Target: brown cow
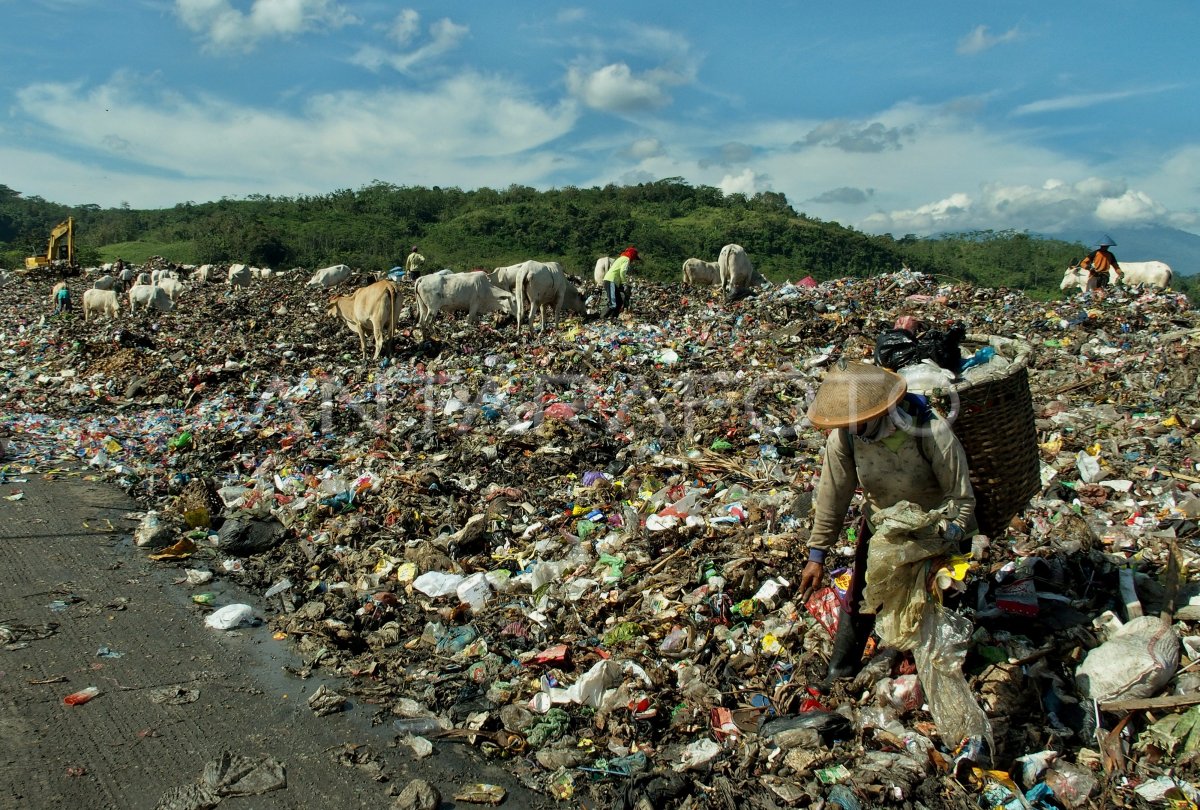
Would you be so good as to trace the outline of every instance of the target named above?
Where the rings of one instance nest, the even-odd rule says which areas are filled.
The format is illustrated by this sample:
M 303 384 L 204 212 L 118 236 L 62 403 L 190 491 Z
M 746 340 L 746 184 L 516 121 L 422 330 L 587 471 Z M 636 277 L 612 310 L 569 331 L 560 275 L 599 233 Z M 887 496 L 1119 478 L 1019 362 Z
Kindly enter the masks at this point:
M 366 357 L 365 331 L 370 331 L 374 334 L 375 346 L 374 359 L 378 360 L 385 345 L 394 337 L 400 290 L 399 285 L 387 280 L 379 280 L 350 294 L 336 296 L 330 299 L 326 315 L 338 317 L 359 337 L 362 354 Z

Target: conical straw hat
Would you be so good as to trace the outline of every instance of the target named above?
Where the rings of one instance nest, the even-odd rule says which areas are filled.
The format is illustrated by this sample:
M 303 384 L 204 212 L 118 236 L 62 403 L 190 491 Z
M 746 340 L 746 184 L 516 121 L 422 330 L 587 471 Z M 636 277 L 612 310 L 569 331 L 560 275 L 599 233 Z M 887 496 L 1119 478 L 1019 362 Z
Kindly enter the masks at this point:
M 906 381 L 902 376 L 881 367 L 859 362 L 840 363 L 826 375 L 808 411 L 809 421 L 819 429 L 845 428 L 871 420 L 885 413 L 903 397 L 907 390 Z

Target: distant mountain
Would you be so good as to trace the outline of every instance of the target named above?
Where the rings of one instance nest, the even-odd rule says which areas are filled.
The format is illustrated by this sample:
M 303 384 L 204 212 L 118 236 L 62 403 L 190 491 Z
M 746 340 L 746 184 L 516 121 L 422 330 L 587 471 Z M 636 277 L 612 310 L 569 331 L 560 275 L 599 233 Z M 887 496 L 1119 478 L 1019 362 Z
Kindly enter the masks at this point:
M 1161 225 L 1116 227 L 1105 230 L 1074 230 L 1052 237 L 1069 241 L 1078 241 L 1091 247 L 1094 240 L 1105 233 L 1114 239 L 1118 245 L 1112 251 L 1119 261 L 1132 261 L 1159 260 L 1166 262 L 1178 276 L 1200 274 L 1200 235 Z

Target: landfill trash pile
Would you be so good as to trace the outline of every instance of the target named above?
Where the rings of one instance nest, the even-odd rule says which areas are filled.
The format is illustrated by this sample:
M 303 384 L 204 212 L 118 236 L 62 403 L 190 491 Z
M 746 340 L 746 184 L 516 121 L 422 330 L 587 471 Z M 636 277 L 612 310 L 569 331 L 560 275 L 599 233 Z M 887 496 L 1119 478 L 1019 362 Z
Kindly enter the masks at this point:
M 574 807 L 1194 807 L 1200 799 L 1200 574 L 1196 522 L 1200 514 L 1200 317 L 1182 295 L 1125 290 L 1044 303 L 1018 292 L 951 285 L 908 271 L 869 279 L 778 285 L 733 303 L 680 284 L 637 283 L 629 315 L 619 320 L 575 320 L 519 340 L 513 324 L 440 321 L 423 331 L 403 312 L 393 353 L 381 362 L 361 361 L 356 337 L 324 315 L 327 292 L 303 288 L 303 279 L 262 279 L 246 290 L 192 284 L 174 311 L 83 323 L 79 315 L 49 316 L 46 284 L 12 283 L 0 289 L 0 434 L 11 437 L 3 470 L 49 472 L 76 464 L 140 497 L 148 509 L 134 540 L 191 588 L 224 576 L 260 590 L 263 606 L 196 604 L 218 629 L 263 619 L 293 641 L 307 665 L 293 674 L 335 673 L 343 682 L 309 698 L 314 713 L 336 713 L 346 700 L 371 703 L 416 760 L 450 744 L 477 745 L 482 756 L 504 759 L 525 783 Z M 938 733 L 912 656 L 880 648 L 855 681 L 818 692 L 853 543 L 846 535 L 830 557 L 831 585 L 803 602 L 797 590 L 824 437 L 804 417 L 823 372 L 839 357 L 870 358 L 878 335 L 903 314 L 970 333 L 1017 337 L 1035 347 L 1031 372 L 1042 489 L 1003 534 L 975 538 L 972 555 L 937 572 L 954 610 L 971 621 L 961 671 L 992 726 L 991 750 L 967 752 Z M 1002 374 L 1005 357 L 975 353 L 966 374 Z M 494 785 L 473 785 L 461 801 L 504 801 Z M 940 380 L 916 376 L 909 386 L 935 388 Z

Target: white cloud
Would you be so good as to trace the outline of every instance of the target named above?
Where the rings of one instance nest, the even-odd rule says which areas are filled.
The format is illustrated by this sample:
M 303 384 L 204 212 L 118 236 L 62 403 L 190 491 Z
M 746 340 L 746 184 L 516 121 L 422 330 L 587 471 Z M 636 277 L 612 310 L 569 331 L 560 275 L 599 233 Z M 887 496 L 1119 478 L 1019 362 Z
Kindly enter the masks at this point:
M 1177 85 L 1162 85 L 1158 86 L 1100 93 L 1091 93 L 1073 94 L 1030 102 L 1014 109 L 1013 114 L 1017 116 L 1089 108 L 1107 103 L 1176 89 Z
M 1002 34 L 992 35 L 986 25 L 979 25 L 959 41 L 956 48 L 956 52 L 961 55 L 974 55 L 990 49 L 999 45 L 1017 41 L 1023 36 L 1018 27 L 1013 27 Z
M 1096 208 L 1096 216 L 1102 223 L 1114 225 L 1120 224 L 1147 223 L 1161 221 L 1166 213 L 1166 209 L 1143 192 L 1130 190 L 1120 196 L 1100 200 Z
M 457 23 L 447 18 L 443 18 L 432 23 L 429 27 L 429 40 L 414 49 L 398 51 L 387 50 L 371 45 L 362 46 L 349 61 L 373 71 L 386 66 L 400 72 L 407 72 L 420 63 L 427 62 L 455 49 L 470 32 L 468 27 Z M 392 36 L 402 45 L 415 39 L 419 26 L 419 16 L 414 12 L 407 18 L 408 10 L 398 18 L 392 30 Z
M 65 175 L 97 174 L 92 165 L 119 157 L 123 178 L 112 184 L 111 198 L 85 201 L 115 205 L 119 199 L 136 200 L 137 205 L 171 205 L 183 198 L 206 199 L 197 189 L 221 188 L 217 195 L 325 193 L 333 189 L 364 184 L 378 178 L 416 184 L 508 187 L 512 182 L 538 184 L 564 167 L 563 157 L 545 146 L 572 129 L 578 116 L 575 104 L 539 105 L 525 89 L 491 77 L 466 74 L 415 91 L 341 92 L 312 97 L 297 113 L 238 104 L 214 96 L 190 98 L 164 92 L 149 94 L 136 81 L 119 78 L 91 89 L 65 84 L 41 84 L 20 90 L 17 103 L 24 116 L 45 132 L 45 138 L 86 157 Z M 19 190 L 45 187 L 45 179 L 21 169 L 7 172 L 6 183 Z M 154 190 L 154 199 L 135 198 L 127 184 Z M 166 198 L 156 196 L 169 186 L 158 179 L 175 178 Z
M 736 175 L 726 174 L 716 185 L 726 194 L 740 193 L 747 196 L 751 196 L 762 191 L 770 190 L 769 178 L 755 173 L 752 169 L 746 168 Z
M 661 82 L 646 74 L 637 75 L 624 63 L 608 64 L 595 71 L 587 72 L 576 66 L 569 68 L 566 80 L 569 91 L 588 106 L 599 110 L 618 113 L 634 113 L 665 106 L 670 99 Z
M 344 7 L 332 0 L 253 0 L 248 14 L 239 10 L 228 0 L 175 0 L 175 12 L 185 26 L 205 38 L 207 48 L 217 51 L 251 50 L 259 41 L 270 38 L 288 38 L 310 30 L 328 27 L 339 27 L 357 22 L 356 18 Z
M 388 37 L 399 45 L 403 46 L 408 44 L 419 31 L 420 17 L 419 13 L 413 9 L 405 9 L 400 12 L 392 23 L 388 31 Z
M 624 156 L 637 160 L 642 160 L 663 155 L 664 151 L 662 143 L 656 138 L 642 138 L 632 142 L 624 152 Z

